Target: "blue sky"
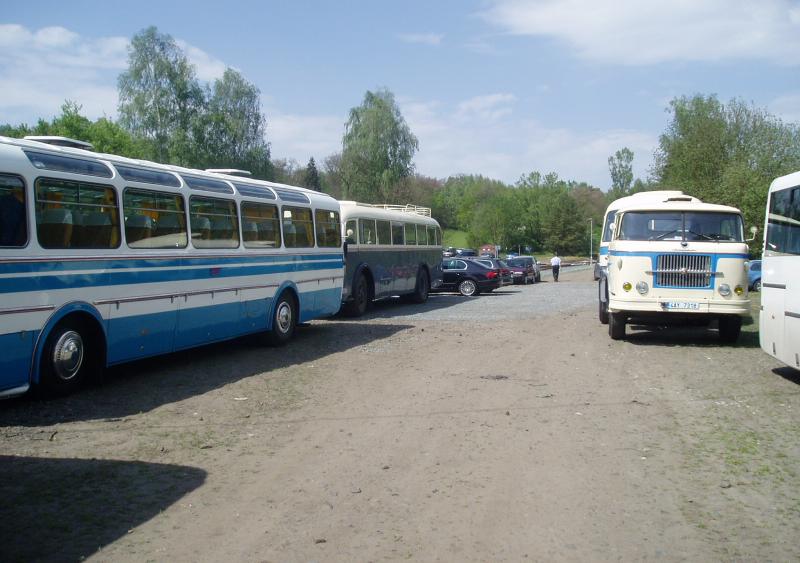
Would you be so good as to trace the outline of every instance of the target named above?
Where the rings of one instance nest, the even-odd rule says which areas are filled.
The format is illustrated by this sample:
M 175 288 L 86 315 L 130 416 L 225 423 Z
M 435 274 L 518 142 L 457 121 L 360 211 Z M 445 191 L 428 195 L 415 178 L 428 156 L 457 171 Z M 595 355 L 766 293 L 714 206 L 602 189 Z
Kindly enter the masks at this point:
M 784 0 L 684 0 L 668 2 L 569 0 L 404 1 L 284 2 L 137 1 L 134 8 L 122 8 L 106 1 L 40 1 L 7 3 L 0 17 L 0 122 L 17 124 L 57 115 L 65 98 L 79 102 L 88 117 L 116 116 L 116 77 L 126 68 L 127 44 L 133 35 L 150 24 L 175 37 L 196 67 L 200 80 L 214 80 L 230 65 L 260 88 L 274 158 L 293 158 L 303 166 L 311 155 L 319 162 L 341 148 L 341 137 L 349 109 L 361 103 L 365 91 L 385 87 L 394 93 L 406 120 L 421 143 L 415 162 L 419 173 L 441 178 L 460 173 L 481 174 L 511 183 L 532 170 L 557 172 L 561 178 L 586 181 L 606 190 L 610 183 L 607 158 L 624 145 L 634 151 L 636 175 L 646 177 L 659 136 L 669 122 L 668 101 L 676 96 L 714 93 L 723 101 L 739 96 L 787 121 L 800 121 L 800 2 Z

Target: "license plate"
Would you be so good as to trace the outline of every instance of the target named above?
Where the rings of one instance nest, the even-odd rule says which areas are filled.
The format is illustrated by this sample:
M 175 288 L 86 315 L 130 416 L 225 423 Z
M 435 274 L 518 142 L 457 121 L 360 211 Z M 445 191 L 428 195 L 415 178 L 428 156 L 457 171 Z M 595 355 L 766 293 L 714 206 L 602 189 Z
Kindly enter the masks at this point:
M 662 302 L 662 306 L 666 309 L 673 310 L 699 310 L 701 304 L 694 302 L 670 301 Z

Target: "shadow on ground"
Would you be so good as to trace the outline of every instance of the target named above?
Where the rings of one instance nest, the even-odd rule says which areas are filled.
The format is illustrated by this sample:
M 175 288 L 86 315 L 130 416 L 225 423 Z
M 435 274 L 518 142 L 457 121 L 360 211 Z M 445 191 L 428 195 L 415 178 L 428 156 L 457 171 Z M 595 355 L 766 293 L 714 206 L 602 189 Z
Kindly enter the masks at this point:
M 53 459 L 0 456 L 0 554 L 5 562 L 52 561 L 79 561 L 89 556 L 153 517 L 202 484 L 207 476 L 204 471 L 190 467 L 137 462 L 81 459 Z
M 412 327 L 404 324 L 372 324 L 335 320 L 315 322 L 297 329 L 294 340 L 284 347 L 263 346 L 257 337 L 245 337 L 108 368 L 102 385 L 84 389 L 68 397 L 46 400 L 38 399 L 31 395 L 0 402 L 0 426 L 43 426 L 72 421 L 123 418 L 204 393 L 254 375 L 269 377 L 275 370 L 314 361 L 325 356 L 384 339 Z

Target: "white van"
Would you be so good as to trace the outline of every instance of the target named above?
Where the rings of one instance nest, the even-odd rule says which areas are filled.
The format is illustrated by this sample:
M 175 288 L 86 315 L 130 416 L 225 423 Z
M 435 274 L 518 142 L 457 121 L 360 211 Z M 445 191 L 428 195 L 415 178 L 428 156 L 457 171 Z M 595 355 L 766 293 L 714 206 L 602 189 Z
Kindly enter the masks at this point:
M 721 340 L 734 343 L 739 337 L 743 317 L 750 315 L 747 272 L 749 252 L 744 236 L 742 214 L 737 208 L 703 203 L 688 196 L 672 196 L 660 202 L 653 201 L 632 203 L 616 212 L 609 249 L 607 274 L 608 300 L 606 313 L 611 339 L 620 339 L 625 336 L 626 324 L 630 321 L 639 324 L 662 324 L 678 321 L 717 322 Z

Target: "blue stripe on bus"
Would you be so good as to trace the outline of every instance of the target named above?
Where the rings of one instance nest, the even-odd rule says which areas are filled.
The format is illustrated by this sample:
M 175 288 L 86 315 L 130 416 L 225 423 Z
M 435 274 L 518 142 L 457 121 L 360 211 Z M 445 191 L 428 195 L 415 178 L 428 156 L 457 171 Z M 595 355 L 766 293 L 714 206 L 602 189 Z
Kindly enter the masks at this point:
M 599 251 L 599 255 L 607 255 L 609 252 L 608 246 L 600 246 Z
M 703 252 L 688 252 L 679 250 L 677 251 L 662 251 L 658 252 L 648 251 L 621 251 L 618 250 L 609 252 L 611 256 L 632 256 L 656 258 L 660 255 L 672 254 L 709 255 L 718 258 L 732 258 L 749 259 L 749 255 L 742 253 L 725 253 Z
M 147 271 L 109 271 L 98 273 L 65 273 L 61 275 L 38 275 L 10 278 L 0 278 L 0 294 L 22 292 L 109 286 L 118 285 L 156 283 L 197 280 L 211 280 L 235 277 L 250 277 L 269 274 L 308 271 L 341 271 L 342 263 L 331 262 L 322 264 L 312 263 L 265 265 L 226 266 L 207 268 L 179 268 L 167 270 Z
M 123 258 L 91 258 L 74 260 L 54 259 L 43 261 L 33 260 L 13 261 L 0 263 L 0 274 L 28 273 L 62 271 L 73 271 L 107 269 L 119 269 L 219 265 L 229 263 L 250 264 L 248 263 L 299 262 L 326 260 L 336 260 L 343 263 L 343 254 L 330 254 L 277 255 L 269 256 L 251 256 L 243 255 L 208 257 L 185 256 L 175 257 L 155 257 L 141 258 L 137 257 Z
M 717 272 L 719 260 L 726 259 L 749 259 L 749 255 L 741 253 L 686 252 L 676 251 L 648 252 L 650 251 L 612 251 L 609 256 L 647 257 L 651 259 L 651 266 L 653 270 L 657 270 L 658 257 L 662 255 L 674 255 L 679 254 L 705 256 L 711 256 L 711 261 L 710 267 L 712 272 Z M 653 284 L 653 288 L 666 289 L 687 289 L 686 287 L 657 284 L 654 277 Z M 715 285 L 716 278 L 711 276 L 709 285 L 700 287 L 693 287 L 690 289 L 701 290 L 713 290 Z
M 38 331 L 23 331 L 0 335 L 0 348 L 3 352 L 0 357 L 0 391 L 11 389 L 27 384 L 29 377 L 29 368 L 31 361 L 33 347 Z

